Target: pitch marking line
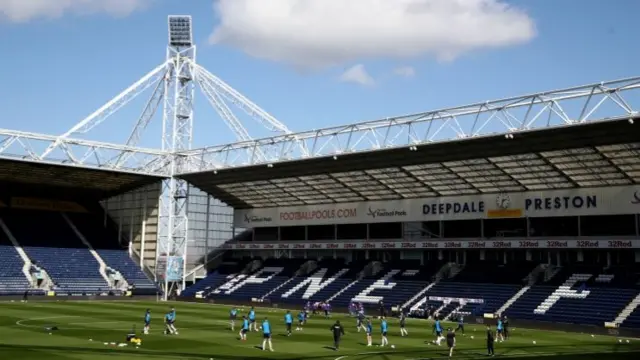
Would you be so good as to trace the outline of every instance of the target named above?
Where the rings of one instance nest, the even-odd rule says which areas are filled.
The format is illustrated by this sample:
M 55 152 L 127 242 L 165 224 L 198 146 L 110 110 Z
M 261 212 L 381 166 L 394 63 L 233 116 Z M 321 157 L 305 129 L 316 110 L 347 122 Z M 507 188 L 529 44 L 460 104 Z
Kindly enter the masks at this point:
M 76 318 L 80 316 L 50 316 L 48 317 L 28 318 L 19 320 L 14 323 L 18 326 L 30 328 L 38 328 L 43 327 L 40 325 L 24 324 L 24 322 L 36 321 L 45 320 L 55 319 L 66 318 Z
M 77 316 L 69 315 L 67 316 L 55 316 L 43 317 L 31 318 L 23 319 L 16 321 L 15 325 L 22 327 L 29 328 L 43 328 L 47 324 L 34 325 L 36 324 L 27 324 L 27 322 L 37 321 L 48 320 L 71 318 L 82 318 L 82 316 Z M 91 321 L 70 323 L 60 324 L 66 330 L 84 330 L 91 329 L 91 327 L 77 327 L 79 326 L 73 327 L 73 325 L 78 325 L 109 324 L 125 323 L 124 321 L 94 322 Z M 127 328 L 112 328 L 108 330 L 127 330 Z M 66 326 L 71 324 L 71 327 Z

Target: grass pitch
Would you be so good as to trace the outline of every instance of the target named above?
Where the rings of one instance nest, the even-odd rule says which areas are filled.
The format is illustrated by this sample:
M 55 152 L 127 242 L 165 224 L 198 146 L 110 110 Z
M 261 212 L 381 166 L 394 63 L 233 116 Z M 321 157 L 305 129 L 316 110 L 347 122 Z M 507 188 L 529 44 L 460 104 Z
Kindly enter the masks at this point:
M 183 359 L 188 360 L 285 359 L 342 360 L 400 360 L 435 359 L 448 357 L 447 347 L 427 344 L 433 339 L 430 322 L 411 319 L 407 321 L 408 337 L 400 337 L 396 319 L 391 319 L 389 339 L 394 349 L 375 346 L 380 340 L 378 320 L 374 324 L 374 347 L 365 347 L 365 335 L 355 331 L 355 320 L 343 314 L 336 314 L 329 320 L 314 316 L 302 332 L 295 331 L 291 337 L 284 336 L 283 310 L 257 308 L 258 319 L 269 318 L 274 332 L 273 341 L 275 352 L 264 352 L 257 347 L 262 344 L 262 333 L 249 333 L 247 342 L 239 342 L 237 331 L 231 332 L 228 325 L 229 306 L 200 304 L 117 301 L 100 302 L 80 301 L 51 301 L 47 302 L 0 302 L 0 360 L 72 360 L 110 360 L 131 359 L 168 360 Z M 615 337 L 519 329 L 516 319 L 513 323 L 512 337 L 509 341 L 495 344 L 496 357 L 504 359 L 524 359 L 544 356 L 548 360 L 575 360 L 640 359 L 640 339 L 619 339 Z M 453 359 L 474 359 L 486 357 L 484 325 L 466 324 L 466 336 L 457 335 L 458 344 Z M 139 349 L 134 346 L 118 347 L 110 344 L 125 342 L 125 337 L 134 324 L 140 335 L 145 308 L 152 309 L 152 326 L 150 335 L 141 335 L 143 342 Z M 180 335 L 163 336 L 163 316 L 170 306 L 175 306 L 177 313 L 176 325 Z M 332 335 L 329 328 L 335 319 L 340 319 L 346 331 L 340 351 L 332 351 Z M 58 331 L 45 330 L 57 325 Z

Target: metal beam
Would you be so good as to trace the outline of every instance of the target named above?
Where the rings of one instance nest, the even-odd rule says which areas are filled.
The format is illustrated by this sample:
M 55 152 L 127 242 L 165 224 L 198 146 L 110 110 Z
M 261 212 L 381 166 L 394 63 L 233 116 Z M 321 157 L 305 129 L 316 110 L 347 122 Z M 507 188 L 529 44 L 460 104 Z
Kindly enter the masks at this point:
M 149 149 L 117 144 L 70 138 L 62 138 L 55 136 L 28 132 L 0 129 L 0 158 L 80 167 L 116 171 L 129 172 L 138 174 L 158 176 L 167 176 L 169 172 L 167 166 L 163 166 L 172 155 L 170 153 L 155 149 Z M 49 152 L 41 151 L 56 143 L 56 150 Z M 124 157 L 127 161 L 121 161 Z
M 624 79 L 473 104 L 458 107 L 316 130 L 203 148 L 185 152 L 190 159 L 191 168 L 186 171 L 192 172 L 301 159 L 394 148 L 499 134 L 509 134 L 517 132 L 598 121 L 637 115 L 640 102 L 629 101 L 632 96 L 640 97 L 640 77 Z M 300 148 L 308 149 L 308 153 L 301 152 Z M 255 156 L 258 151 L 266 157 Z

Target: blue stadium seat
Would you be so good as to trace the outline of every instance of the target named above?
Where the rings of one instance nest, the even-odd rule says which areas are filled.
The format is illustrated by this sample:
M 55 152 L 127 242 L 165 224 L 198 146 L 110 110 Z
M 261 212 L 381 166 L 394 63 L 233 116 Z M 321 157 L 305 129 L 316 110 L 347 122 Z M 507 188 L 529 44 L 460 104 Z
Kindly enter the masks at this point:
M 21 210 L 14 210 L 4 214 L 3 219 L 33 263 L 45 269 L 56 285 L 56 290 L 61 292 L 77 294 L 95 294 L 109 291 L 109 285 L 99 272 L 99 264 L 85 245 L 81 242 L 61 215 L 56 212 Z
M 249 300 L 253 298 L 259 299 L 295 275 L 295 273 L 306 260 L 296 259 L 267 259 L 262 263 L 262 267 L 251 273 L 243 273 L 233 276 L 228 277 L 228 281 L 209 292 L 208 297 L 245 300 Z
M 107 226 L 105 227 L 104 217 L 95 214 L 75 213 L 66 214 L 79 231 L 92 246 L 105 263 L 111 268 L 119 272 L 126 281 L 131 285 L 135 286 L 137 295 L 153 295 L 157 293 L 158 289 L 157 285 L 145 274 L 129 255 L 127 250 L 121 248 L 118 242 L 117 229 L 112 226 L 108 226 L 112 223 L 107 221 Z
M 482 308 L 482 312 L 494 312 L 500 308 L 504 303 L 517 293 L 521 286 L 512 284 L 473 283 L 472 283 L 447 281 L 435 284 L 425 295 L 429 297 L 461 298 L 483 300 L 483 304 L 468 303 L 458 311 L 463 312 L 475 313 L 478 308 Z M 449 314 L 441 313 L 442 317 Z M 450 303 L 450 307 L 454 306 Z
M 22 295 L 25 291 L 31 287 L 29 282 L 24 274 L 22 270 L 24 262 L 14 247 L 3 240 L 4 234 L 0 234 L 0 262 L 0 295 Z
M 220 286 L 242 272 L 250 261 L 250 259 L 233 260 L 234 259 L 224 259 L 222 263 L 215 270 L 211 272 L 205 277 L 186 289 L 181 293 L 181 297 L 192 298 L 199 294 L 204 298 L 206 298 L 215 290 Z
M 299 304 L 311 300 L 317 294 L 327 287 L 330 287 L 334 282 L 339 281 L 344 277 L 349 270 L 348 266 L 341 260 L 336 260 L 331 259 L 320 261 L 316 263 L 317 267 L 307 274 L 297 276 L 288 280 L 284 285 L 268 294 L 267 299 L 274 303 L 295 303 Z
M 606 322 L 613 322 L 619 313 L 638 295 L 638 291 L 626 276 L 617 280 L 614 274 L 603 274 L 604 270 L 596 266 L 580 265 L 565 267 L 546 283 L 533 286 L 516 301 L 505 313 L 510 317 L 517 319 L 601 326 Z M 634 313 L 623 324 L 632 327 L 634 323 Z
M 154 282 L 147 277 L 147 276 L 133 260 L 126 250 L 102 249 L 95 250 L 108 266 L 118 271 L 130 285 L 134 285 L 136 290 L 136 294 L 141 295 L 152 295 L 156 294 L 158 288 Z

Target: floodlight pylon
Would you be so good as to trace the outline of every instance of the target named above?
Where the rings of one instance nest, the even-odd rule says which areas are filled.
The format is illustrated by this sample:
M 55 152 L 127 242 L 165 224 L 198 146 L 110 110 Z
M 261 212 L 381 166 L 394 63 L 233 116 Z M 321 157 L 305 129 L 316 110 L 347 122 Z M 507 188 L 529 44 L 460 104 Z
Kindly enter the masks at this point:
M 238 141 L 245 142 L 253 141 L 252 137 L 230 108 L 232 104 L 257 121 L 268 130 L 292 137 L 298 154 L 307 157 L 309 153 L 305 142 L 295 140 L 296 135 L 282 123 L 225 82 L 196 63 L 196 47 L 193 41 L 191 16 L 171 15 L 168 19 L 168 42 L 165 61 L 64 133 L 57 136 L 28 135 L 48 142 L 46 149 L 40 154 L 34 152 L 30 157 L 40 160 L 51 158 L 60 152 L 74 164 L 84 164 L 101 149 L 114 149 L 115 155 L 104 160 L 100 157 L 96 166 L 115 170 L 124 169 L 141 173 L 167 176 L 163 183 L 159 198 L 158 235 L 156 250 L 156 278 L 162 287 L 165 300 L 178 287 L 184 288 L 187 262 L 189 185 L 177 175 L 199 169 L 204 162 L 206 167 L 217 166 L 217 161 L 199 160 L 190 156 L 193 143 L 193 106 L 196 84 L 223 120 L 231 129 Z M 91 131 L 150 87 L 154 89 L 124 146 L 93 142 L 76 138 Z M 138 147 L 144 132 L 158 111 L 162 103 L 162 126 L 161 149 L 156 152 Z M 268 156 L 260 149 L 247 151 L 251 162 L 262 162 L 272 159 L 273 155 Z M 7 136 L 0 145 L 0 152 L 25 136 L 6 132 Z M 79 156 L 73 152 L 73 146 L 87 147 L 86 154 Z
M 188 237 L 188 218 L 189 186 L 187 182 L 176 177 L 187 164 L 180 152 L 191 149 L 193 138 L 193 103 L 195 90 L 194 77 L 194 67 L 196 56 L 196 48 L 192 39 L 192 21 L 191 16 L 170 15 L 168 19 L 169 36 L 167 50 L 167 75 L 165 76 L 164 89 L 162 136 L 162 149 L 171 153 L 170 178 L 163 180 L 159 201 L 158 236 L 156 259 L 156 271 L 160 277 L 164 301 L 176 290 L 185 288 L 185 277 L 187 261 Z

